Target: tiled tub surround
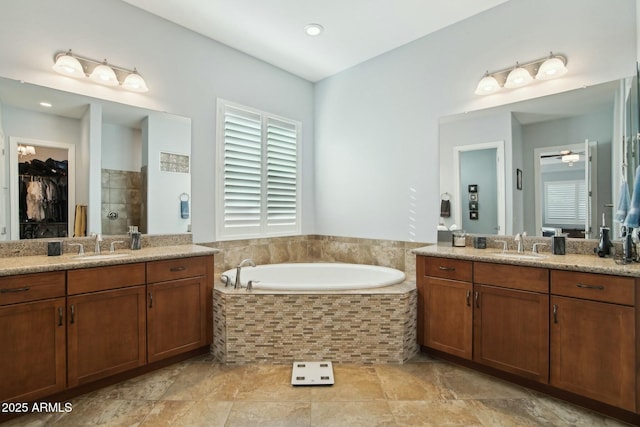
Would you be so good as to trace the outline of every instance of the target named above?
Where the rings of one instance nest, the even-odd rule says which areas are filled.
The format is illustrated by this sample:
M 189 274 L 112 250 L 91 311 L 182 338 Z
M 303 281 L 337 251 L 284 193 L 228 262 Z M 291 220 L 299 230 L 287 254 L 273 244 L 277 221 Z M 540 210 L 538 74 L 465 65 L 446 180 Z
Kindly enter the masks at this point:
M 425 243 L 370 239 L 312 235 L 298 236 L 202 243 L 202 245 L 213 247 L 222 250 L 216 258 L 215 270 L 217 275 L 229 269 L 237 266 L 239 262 L 246 258 L 252 258 L 256 264 L 269 264 L 289 262 L 341 262 L 384 266 L 404 271 L 407 277 L 415 277 L 415 255 L 410 252 L 414 249 L 425 246 Z
M 247 291 L 243 289 L 236 290 L 217 283 L 214 289 L 214 333 L 213 354 L 216 361 L 231 364 L 264 363 L 290 363 L 296 360 L 329 360 L 340 363 L 404 363 L 417 354 L 416 327 L 417 294 L 414 281 L 407 281 L 401 284 L 380 288 L 356 291 L 308 292 Z

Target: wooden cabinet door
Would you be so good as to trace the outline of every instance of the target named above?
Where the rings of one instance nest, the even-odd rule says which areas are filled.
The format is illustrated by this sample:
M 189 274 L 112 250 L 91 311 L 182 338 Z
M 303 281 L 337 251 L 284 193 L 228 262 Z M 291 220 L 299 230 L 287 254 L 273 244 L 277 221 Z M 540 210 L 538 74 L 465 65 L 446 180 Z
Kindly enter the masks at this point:
M 548 383 L 549 373 L 549 295 L 545 294 L 480 285 L 474 285 L 474 361 L 544 383 Z
M 473 314 L 472 301 L 472 283 L 428 277 L 424 281 L 425 288 L 423 306 L 425 311 L 424 322 L 424 331 L 426 346 L 438 350 L 467 359 L 472 359 L 472 330 L 473 326 L 472 319 Z
M 42 301 L 11 305 L 0 308 L 0 401 L 29 401 L 61 391 L 66 387 L 66 356 L 65 298 L 57 298 Z
M 146 361 L 146 333 L 145 286 L 137 286 L 128 288 L 84 294 L 68 297 L 67 311 L 68 323 L 68 382 L 70 387 L 86 383 L 144 365 Z
M 148 338 L 148 358 L 150 363 L 159 360 L 207 345 L 206 334 L 206 282 L 204 277 L 196 277 L 148 285 L 147 304 Z
M 551 352 L 550 381 L 553 386 L 635 412 L 635 338 L 634 307 L 555 296 L 551 296 Z

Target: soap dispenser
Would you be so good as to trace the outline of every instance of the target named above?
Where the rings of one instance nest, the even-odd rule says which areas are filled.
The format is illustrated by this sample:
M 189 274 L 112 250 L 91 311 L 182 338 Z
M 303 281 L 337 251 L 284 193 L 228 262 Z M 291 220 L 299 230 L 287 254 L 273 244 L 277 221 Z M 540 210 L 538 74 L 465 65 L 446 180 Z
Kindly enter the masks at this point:
M 610 255 L 612 244 L 610 240 L 610 229 L 605 226 L 605 216 L 603 212 L 602 219 L 602 225 L 600 228 L 600 240 L 598 246 L 594 248 L 594 252 L 600 257 L 604 257 Z

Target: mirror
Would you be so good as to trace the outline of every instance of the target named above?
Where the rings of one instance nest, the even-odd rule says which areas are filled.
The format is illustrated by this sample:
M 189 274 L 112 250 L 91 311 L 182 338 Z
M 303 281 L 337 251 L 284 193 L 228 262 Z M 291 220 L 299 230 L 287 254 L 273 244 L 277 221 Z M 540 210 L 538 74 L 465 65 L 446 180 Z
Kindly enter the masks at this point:
M 0 159 L 2 163 L 0 209 L 0 240 L 80 236 L 84 233 L 126 234 L 131 226 L 138 226 L 141 232 L 155 234 L 184 233 L 190 231 L 189 209 L 191 188 L 190 160 L 191 152 L 191 122 L 189 118 L 93 98 L 7 79 L 0 78 L 0 139 L 4 150 Z M 45 185 L 44 195 L 27 200 L 30 188 L 34 191 Z M 56 166 L 42 172 L 36 167 L 47 164 Z
M 616 131 L 622 113 L 617 105 L 622 96 L 620 80 L 607 83 L 496 107 L 441 118 L 439 124 L 440 176 L 440 191 L 442 199 L 450 198 L 449 216 L 441 216 L 441 224 L 449 228 L 453 223 L 471 233 L 512 235 L 524 231 L 531 236 L 542 236 L 544 231 L 565 233 L 570 237 L 597 238 L 603 215 L 608 226 L 612 225 L 615 181 L 619 183 L 619 172 L 621 162 L 611 156 L 617 149 L 611 142 L 617 140 Z M 487 151 L 487 147 L 504 145 L 504 154 Z M 504 171 L 504 181 L 493 178 L 497 171 Z M 456 154 L 462 151 L 467 154 L 466 160 Z M 490 222 L 481 221 L 489 216 Z

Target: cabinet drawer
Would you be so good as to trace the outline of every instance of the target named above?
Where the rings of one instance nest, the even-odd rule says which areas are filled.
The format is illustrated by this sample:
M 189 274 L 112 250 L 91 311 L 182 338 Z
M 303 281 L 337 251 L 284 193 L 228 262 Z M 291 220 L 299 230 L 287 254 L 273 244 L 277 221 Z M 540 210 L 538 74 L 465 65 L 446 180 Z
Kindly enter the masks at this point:
M 67 274 L 68 284 L 68 295 L 72 295 L 127 287 L 145 284 L 145 263 L 136 263 L 130 264 L 91 268 L 74 270 L 69 270 Z
M 422 261 L 424 264 L 424 272 L 425 276 L 442 278 L 461 281 L 470 282 L 472 281 L 472 277 L 473 265 L 472 261 L 435 257 L 424 257 Z
M 549 293 L 549 270 L 544 268 L 520 266 L 496 263 L 476 262 L 474 266 L 474 283 L 498 286 L 503 287 L 534 292 L 545 293 Z
M 5 305 L 45 299 L 65 296 L 65 271 L 54 272 L 30 274 L 2 277 L 0 277 L 0 305 Z
M 207 270 L 206 263 L 209 257 L 193 257 L 189 258 L 181 258 L 159 261 L 147 262 L 147 283 L 153 283 L 167 281 L 178 279 L 201 276 L 205 275 Z
M 635 297 L 635 280 L 630 277 L 625 277 L 601 274 L 552 270 L 551 273 L 551 294 L 585 299 L 633 306 Z

